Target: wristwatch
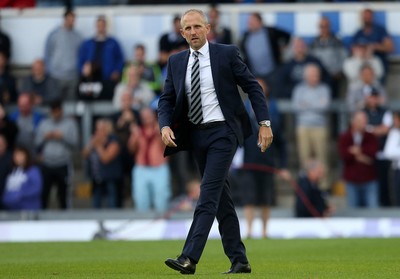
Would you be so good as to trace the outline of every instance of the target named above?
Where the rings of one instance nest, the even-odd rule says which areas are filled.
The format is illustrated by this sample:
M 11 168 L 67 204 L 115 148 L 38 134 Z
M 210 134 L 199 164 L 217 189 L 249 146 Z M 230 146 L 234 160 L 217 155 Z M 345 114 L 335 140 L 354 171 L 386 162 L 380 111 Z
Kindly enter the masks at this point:
M 259 122 L 259 126 L 270 127 L 271 127 L 271 121 L 269 120 L 264 120 Z

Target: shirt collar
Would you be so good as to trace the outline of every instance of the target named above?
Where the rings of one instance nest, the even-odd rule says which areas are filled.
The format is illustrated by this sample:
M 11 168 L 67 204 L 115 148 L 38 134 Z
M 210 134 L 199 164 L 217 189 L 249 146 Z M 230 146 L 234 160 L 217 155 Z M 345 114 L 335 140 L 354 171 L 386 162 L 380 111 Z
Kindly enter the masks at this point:
M 208 55 L 209 51 L 209 44 L 207 40 L 206 39 L 206 43 L 197 51 L 203 56 L 204 56 Z M 190 55 L 193 55 L 193 53 L 195 50 L 191 48 L 190 49 Z

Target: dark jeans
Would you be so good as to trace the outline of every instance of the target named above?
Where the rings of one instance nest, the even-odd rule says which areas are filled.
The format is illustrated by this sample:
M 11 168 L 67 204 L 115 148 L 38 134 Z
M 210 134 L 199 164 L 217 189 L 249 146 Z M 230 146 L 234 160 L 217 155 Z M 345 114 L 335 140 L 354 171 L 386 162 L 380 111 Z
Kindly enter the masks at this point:
M 121 182 L 117 179 L 112 179 L 100 182 L 92 181 L 93 189 L 92 188 L 93 207 L 96 208 L 101 208 L 102 206 L 102 201 L 104 196 L 106 196 L 107 202 L 109 208 L 115 208 L 119 207 L 120 204 L 119 199 L 120 195 L 119 194 L 118 188 L 121 184 Z
M 379 189 L 379 202 L 380 206 L 384 206 L 386 207 L 391 206 L 391 201 L 389 187 L 389 172 L 391 161 L 387 160 L 377 160 L 378 177 Z
M 69 183 L 69 169 L 67 165 L 58 167 L 50 167 L 42 165 L 41 168 L 43 180 L 42 203 L 42 208 L 44 209 L 48 208 L 49 197 L 50 195 L 51 189 L 54 184 L 57 186 L 57 197 L 60 209 L 67 209 L 67 191 Z

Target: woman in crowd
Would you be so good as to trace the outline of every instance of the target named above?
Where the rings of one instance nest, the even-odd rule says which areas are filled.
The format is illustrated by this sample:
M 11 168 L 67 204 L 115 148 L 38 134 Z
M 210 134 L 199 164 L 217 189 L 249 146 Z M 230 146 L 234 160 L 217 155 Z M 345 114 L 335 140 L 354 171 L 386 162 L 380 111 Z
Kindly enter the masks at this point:
M 84 148 L 83 153 L 84 157 L 88 159 L 89 163 L 89 168 L 92 180 L 93 190 L 93 206 L 96 208 L 100 208 L 102 204 L 102 198 L 107 193 L 108 205 L 111 208 L 115 208 L 120 205 L 119 198 L 119 185 L 121 185 L 122 173 L 122 166 L 120 156 L 120 145 L 116 137 L 113 132 L 113 125 L 110 119 L 100 119 L 96 121 L 96 129 L 94 134 L 88 145 Z
M 39 168 L 33 164 L 29 150 L 26 147 L 18 146 L 14 149 L 13 156 L 13 168 L 11 173 L 7 177 L 3 197 L 3 205 L 5 209 L 12 210 L 37 210 L 41 209 L 42 177 Z

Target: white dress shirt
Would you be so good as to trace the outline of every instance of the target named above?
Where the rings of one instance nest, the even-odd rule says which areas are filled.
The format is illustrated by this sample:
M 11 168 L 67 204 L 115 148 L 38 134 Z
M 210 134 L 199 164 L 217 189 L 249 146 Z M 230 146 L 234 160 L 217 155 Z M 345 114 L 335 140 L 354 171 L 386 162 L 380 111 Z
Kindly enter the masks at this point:
M 205 45 L 197 51 L 201 54 L 199 54 L 200 80 L 201 99 L 203 116 L 203 123 L 218 121 L 224 121 L 225 119 L 221 110 L 217 97 L 216 91 L 214 85 L 211 67 L 209 51 L 209 45 L 207 40 Z M 194 59 L 193 52 L 195 51 L 190 47 L 190 54 L 187 69 L 185 83 L 186 90 L 189 107 L 190 112 L 191 100 L 191 72 Z

